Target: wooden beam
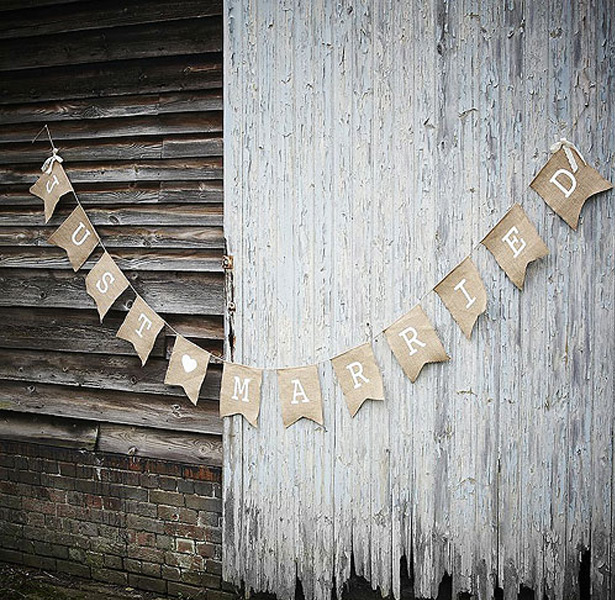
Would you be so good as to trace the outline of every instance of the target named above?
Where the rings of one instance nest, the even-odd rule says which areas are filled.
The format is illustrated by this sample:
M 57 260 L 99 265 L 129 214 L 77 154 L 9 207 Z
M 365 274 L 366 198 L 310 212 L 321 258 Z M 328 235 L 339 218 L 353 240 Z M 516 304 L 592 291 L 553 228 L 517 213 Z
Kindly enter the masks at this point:
M 165 204 L 164 209 L 159 206 L 150 204 L 140 204 L 133 206 L 124 205 L 117 207 L 106 206 L 101 208 L 95 207 L 87 208 L 88 216 L 93 225 L 134 226 L 150 225 L 155 226 L 183 226 L 218 227 L 222 226 L 222 205 L 210 204 L 198 204 L 194 205 L 186 204 Z M 37 207 L 26 208 L 10 207 L 0 207 L 0 226 L 33 226 L 40 225 L 44 221 L 41 201 Z M 75 203 L 69 201 L 58 207 L 54 216 L 50 222 L 52 227 L 58 227 L 69 215 L 75 209 Z
M 11 104 L 58 100 L 69 98 L 85 98 L 103 96 L 115 96 L 134 93 L 138 90 L 146 94 L 167 91 L 213 89 L 222 87 L 222 64 L 220 55 L 216 54 L 197 55 L 149 59 L 125 60 L 100 64 L 34 69 L 13 72 L 10 78 L 4 78 L 0 85 L 0 104 Z
M 193 19 L 218 15 L 222 15 L 222 0 L 182 0 L 182 2 L 170 2 L 166 0 L 132 0 L 128 2 L 120 0 L 111 0 L 104 3 L 84 2 L 75 5 L 75 0 L 8 0 L 3 0 L 0 10 L 5 11 L 23 8 L 37 7 L 37 10 L 19 10 L 3 15 L 3 26 L 0 32 L 0 38 L 17 38 L 131 25 L 145 23 L 167 22 L 179 19 Z M 46 8 L 38 8 L 42 5 L 59 5 Z M 73 5 L 62 6 L 69 3 Z
M 84 140 L 91 144 L 110 143 L 105 138 L 129 137 L 131 142 L 136 136 L 151 136 L 155 138 L 161 138 L 179 134 L 189 134 L 202 136 L 208 133 L 220 133 L 222 129 L 222 114 L 220 110 L 197 111 L 175 113 L 111 118 L 91 118 L 80 120 L 68 120 L 55 122 L 50 128 L 54 139 L 64 155 L 65 141 Z M 40 127 L 29 122 L 18 124 L 11 123 L 0 126 L 0 143 L 23 143 L 22 149 L 26 149 L 28 144 L 43 155 L 48 150 L 40 144 L 34 145 L 30 142 Z
M 37 9 L 36 12 L 40 11 L 42 7 L 51 7 L 51 5 L 72 4 L 83 1 L 81 0 L 3 0 L 0 4 L 0 12 L 5 12 L 8 18 L 10 18 L 10 11 L 18 12 L 17 9 L 23 9 L 19 11 L 20 15 L 27 11 L 28 14 L 33 11 L 30 9 Z
M 93 182 L 80 185 L 78 191 L 79 197 L 84 206 L 97 205 L 129 204 L 133 206 L 141 204 L 186 203 L 192 204 L 205 203 L 223 203 L 223 185 L 221 180 L 205 180 L 201 181 L 148 182 L 100 183 Z M 41 200 L 28 193 L 23 185 L 0 185 L 0 202 L 3 206 L 26 205 L 41 207 Z
M 101 423 L 96 449 L 100 451 L 154 458 L 182 463 L 221 466 L 222 462 L 222 442 L 219 436 L 163 430 L 148 428 Z
M 112 250 L 112 255 L 119 267 L 123 270 L 201 272 L 206 273 L 223 271 L 222 263 L 223 257 L 222 250 L 207 251 L 195 250 L 177 250 L 173 249 L 152 251 L 143 249 Z M 0 268 L 43 269 L 72 269 L 64 250 L 55 247 L 43 248 L 3 247 L 0 256 Z M 94 252 L 82 267 L 89 270 L 101 256 L 101 252 Z
M 56 124 L 65 121 L 95 120 L 124 117 L 134 117 L 175 113 L 185 113 L 211 111 L 221 111 L 223 103 L 222 89 L 207 89 L 203 90 L 176 91 L 151 94 L 129 95 L 118 97 L 102 97 L 79 99 L 60 99 L 55 101 L 10 105 L 0 105 L 0 125 L 41 122 L 53 123 L 53 132 L 55 136 Z
M 114 182 L 123 181 L 130 182 L 137 181 L 222 179 L 222 157 L 209 157 L 201 159 L 169 159 L 141 161 L 116 161 L 104 163 L 92 162 L 74 163 L 66 165 L 65 169 L 72 183 L 77 184 L 85 182 Z M 0 176 L 5 184 L 31 186 L 40 175 L 40 166 L 36 165 L 16 166 L 0 166 Z
M 106 29 L 67 32 L 57 35 L 33 37 L 24 42 L 23 38 L 0 39 L 0 72 L 13 70 L 104 62 L 116 60 L 183 55 L 210 53 L 220 53 L 222 44 L 222 17 L 211 17 L 160 23 L 152 23 Z
M 92 161 L 105 162 L 120 160 L 154 160 L 163 158 L 199 158 L 221 156 L 223 151 L 223 140 L 220 133 L 206 134 L 190 134 L 166 138 L 158 137 L 137 137 L 93 139 L 57 142 L 62 157 L 67 163 Z M 33 164 L 40 167 L 45 157 L 45 152 L 39 147 L 28 143 L 5 144 L 0 147 L 0 165 Z
M 86 421 L 64 418 L 51 417 L 44 415 L 23 414 L 6 411 L 0 411 L 0 440 L 9 440 L 71 448 L 94 450 L 96 445 L 99 424 Z
M 96 310 L 54 309 L 3 307 L 0 311 L 0 319 L 3 325 L 0 329 L 0 347 L 11 349 L 28 349 L 46 351 L 81 352 L 89 355 L 106 354 L 135 356 L 130 344 L 115 337 L 116 333 L 127 313 L 112 309 L 101 324 Z M 207 342 L 213 348 L 219 348 L 224 337 L 222 317 L 202 315 L 173 315 L 172 319 L 173 327 L 186 337 Z M 169 333 L 165 331 L 165 335 L 160 335 L 150 357 L 164 357 L 168 343 L 163 338 Z
M 223 315 L 225 311 L 224 288 L 223 275 L 215 273 L 151 272 L 142 271 L 126 273 L 131 281 L 142 294 L 152 309 L 161 313 L 202 314 Z M 90 308 L 94 306 L 93 301 L 86 293 L 83 272 L 76 274 L 71 271 L 36 269 L 5 269 L 0 269 L 0 288 L 4 291 L 0 298 L 0 306 L 25 306 L 55 308 Z
M 218 411 L 218 404 L 213 402 L 200 402 L 195 408 L 188 398 L 179 398 L 171 400 L 164 396 L 148 394 L 138 394 L 45 384 L 25 383 L 2 380 L 0 384 L 0 410 L 82 419 L 90 421 L 103 421 L 115 423 L 220 435 L 222 426 Z
M 153 225 L 136 227 L 109 227 L 101 226 L 97 227 L 97 231 L 108 248 L 150 248 L 154 249 L 171 248 L 187 248 L 201 249 L 224 248 L 225 242 L 221 227 L 166 227 Z M 0 227 L 0 247 L 7 246 L 50 246 L 47 240 L 56 227 L 42 226 L 40 227 Z
M 38 384 L 52 383 L 58 385 L 144 394 L 153 394 L 186 398 L 183 390 L 177 386 L 164 385 L 164 378 L 169 362 L 162 358 L 150 358 L 143 368 L 137 355 L 95 354 L 85 354 L 68 352 L 4 349 L 0 348 L 0 379 Z M 210 364 L 199 398 L 204 401 L 218 401 L 221 377 L 221 364 Z M 197 342 L 207 350 L 213 350 L 211 341 Z

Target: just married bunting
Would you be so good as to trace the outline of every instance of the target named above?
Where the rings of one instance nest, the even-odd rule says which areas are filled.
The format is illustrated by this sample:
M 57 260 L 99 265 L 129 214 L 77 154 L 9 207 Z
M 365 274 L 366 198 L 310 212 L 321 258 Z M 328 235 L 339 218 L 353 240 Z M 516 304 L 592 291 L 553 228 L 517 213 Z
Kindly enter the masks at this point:
M 160 333 L 166 326 L 176 333 L 176 337 L 165 378 L 165 384 L 181 386 L 192 403 L 196 406 L 212 355 L 176 332 L 134 289 L 104 245 L 86 214 L 62 165 L 62 159 L 55 148 L 42 167 L 43 174 L 30 189 L 31 193 L 43 200 L 45 223 L 52 217 L 61 197 L 72 192 L 78 205 L 49 238 L 50 242 L 64 249 L 74 270 L 78 272 L 99 244 L 104 252 L 86 276 L 86 290 L 95 302 L 101 321 L 118 298 L 130 287 L 137 294 L 116 336 L 130 342 L 145 365 Z M 562 139 L 551 148 L 552 155 L 530 185 L 569 226 L 576 230 L 583 205 L 592 195 L 612 189 L 612 185 L 590 166 L 572 143 Z M 548 248 L 521 206 L 515 203 L 481 242 L 519 290 L 523 289 L 529 264 L 548 255 Z M 409 379 L 414 383 L 425 365 L 451 360 L 422 305 L 418 304 L 383 331 L 389 347 Z M 478 320 L 487 308 L 487 294 L 483 280 L 473 260 L 468 256 L 433 288 L 469 340 Z M 382 376 L 369 341 L 330 359 L 351 416 L 355 416 L 366 401 L 383 401 L 385 397 Z M 294 368 L 277 369 L 278 393 L 283 424 L 286 428 L 301 419 L 308 419 L 323 426 L 323 404 L 318 365 L 308 365 Z M 261 388 L 264 370 L 223 360 L 224 364 L 220 396 L 220 413 L 222 417 L 241 415 L 253 426 L 257 428 L 261 399 Z

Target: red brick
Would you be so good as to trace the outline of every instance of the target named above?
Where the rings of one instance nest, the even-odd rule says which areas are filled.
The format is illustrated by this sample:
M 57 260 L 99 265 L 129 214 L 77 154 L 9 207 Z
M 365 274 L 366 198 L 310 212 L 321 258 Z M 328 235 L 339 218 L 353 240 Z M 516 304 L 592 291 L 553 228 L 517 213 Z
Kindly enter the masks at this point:
M 218 467 L 190 466 L 166 461 L 53 448 L 11 442 L 11 456 L 0 455 L 0 523 L 14 528 L 2 533 L 0 541 L 7 560 L 14 559 L 29 566 L 62 571 L 111 583 L 164 593 L 168 582 L 176 584 L 171 593 L 193 594 L 220 589 L 221 530 L 218 526 L 221 515 L 221 471 Z
M 209 597 L 207 591 L 201 588 L 173 581 L 169 581 L 168 586 L 168 593 L 171 595 L 175 595 L 192 600 L 204 600 Z
M 158 518 L 166 521 L 179 522 L 186 524 L 193 525 L 197 523 L 197 512 L 193 510 L 185 508 L 179 508 L 168 506 L 158 506 Z
M 180 553 L 184 553 L 195 554 L 195 543 L 192 539 L 187 539 L 177 538 L 176 541 L 176 551 Z
M 201 571 L 204 569 L 205 563 L 204 559 L 198 555 L 182 554 L 174 552 L 165 552 L 165 563 L 171 566 L 178 567 L 185 570 L 197 571 Z
M 130 586 L 140 589 L 160 593 L 166 593 L 167 589 L 167 583 L 163 580 L 130 573 L 128 576 L 128 582 Z
M 217 468 L 213 468 L 205 466 L 183 466 L 182 476 L 188 479 L 192 479 L 204 481 L 221 481 L 221 470 Z
M 137 532 L 136 541 L 139 545 L 144 546 L 148 546 L 152 547 L 155 546 L 156 535 L 150 532 Z
M 132 558 L 145 561 L 157 563 L 163 563 L 165 558 L 165 551 L 157 548 L 152 548 L 135 545 L 129 545 L 126 549 L 126 554 Z
M 103 497 L 102 500 L 104 509 L 108 510 L 119 511 L 123 509 L 122 500 L 118 498 L 114 497 Z
M 56 514 L 56 506 L 54 503 L 36 499 L 32 498 L 22 498 L 22 506 L 24 510 L 36 512 L 44 514 L 49 514 L 51 515 Z
M 149 493 L 149 500 L 154 503 L 172 506 L 184 506 L 184 495 L 176 492 L 172 492 L 152 489 Z
M 93 579 L 104 582 L 109 584 L 125 586 L 128 585 L 128 574 L 122 571 L 99 568 L 92 568 L 92 575 Z
M 101 496 L 97 496 L 89 494 L 85 494 L 84 499 L 86 507 L 97 508 L 103 508 L 103 499 Z
M 212 544 L 205 542 L 196 542 L 196 552 L 200 555 L 206 558 L 211 558 L 215 556 L 216 552 L 216 546 Z

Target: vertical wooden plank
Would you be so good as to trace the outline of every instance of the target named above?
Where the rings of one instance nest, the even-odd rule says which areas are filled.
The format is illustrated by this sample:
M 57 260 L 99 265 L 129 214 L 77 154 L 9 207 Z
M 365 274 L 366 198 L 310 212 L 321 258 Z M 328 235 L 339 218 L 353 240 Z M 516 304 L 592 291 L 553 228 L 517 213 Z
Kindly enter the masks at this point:
M 551 237 L 554 249 L 552 270 L 547 281 L 546 323 L 550 342 L 547 355 L 549 360 L 545 367 L 550 369 L 550 383 L 540 411 L 544 441 L 537 449 L 541 471 L 541 486 L 550 502 L 533 498 L 534 514 L 542 514 L 543 554 L 536 562 L 537 593 L 544 593 L 551 597 L 562 597 L 566 552 L 565 537 L 569 497 L 567 488 L 570 458 L 570 444 L 569 417 L 574 384 L 570 377 L 571 348 L 576 344 L 569 317 L 568 307 L 573 304 L 578 307 L 580 300 L 570 284 L 572 264 L 573 248 L 578 247 L 578 237 L 560 220 L 550 222 Z M 546 145 L 550 144 L 571 129 L 571 115 L 570 88 L 573 67 L 568 44 L 572 30 L 572 6 L 552 1 L 549 5 L 549 78 L 551 102 L 547 103 Z M 570 291 L 565 296 L 561 293 L 563 289 Z
M 521 517 L 521 502 L 524 491 L 521 484 L 522 449 L 519 442 L 522 431 L 519 426 L 522 413 L 520 404 L 524 401 L 520 358 L 522 353 L 521 338 L 522 321 L 530 310 L 529 301 L 524 292 L 517 292 L 502 271 L 493 281 L 498 290 L 493 301 L 499 305 L 499 347 L 492 348 L 499 387 L 496 403 L 496 426 L 498 443 L 497 486 L 496 492 L 498 541 L 497 556 L 498 585 L 503 588 L 506 600 L 517 599 L 519 580 Z M 497 209 L 490 222 L 496 222 L 512 200 L 525 200 L 528 178 L 524 165 L 524 122 L 526 118 L 524 74 L 528 44 L 525 29 L 525 3 L 521 0 L 503 7 L 503 19 L 500 23 L 501 33 L 498 37 L 499 52 L 501 63 L 498 83 L 490 76 L 484 105 L 481 111 L 484 120 L 484 141 L 490 158 L 487 170 L 481 174 L 481 185 L 487 186 L 486 194 L 498 197 Z M 489 116 L 499 106 L 500 119 L 492 121 Z M 504 138 L 502 131 L 507 131 L 508 135 Z M 492 55 L 495 51 L 491 49 L 488 53 Z M 529 277 L 525 287 L 530 285 Z M 486 66 L 488 72 L 492 67 Z
M 330 326 L 329 339 L 336 353 L 356 344 L 357 331 L 352 325 L 354 312 L 352 277 L 354 264 L 352 258 L 352 223 L 354 202 L 351 190 L 349 155 L 352 151 L 349 124 L 352 77 L 346 58 L 349 51 L 351 24 L 347 5 L 343 3 L 334 4 L 323 0 L 318 7 L 326 16 L 324 34 L 324 57 L 321 76 L 323 110 L 322 133 L 322 146 L 318 151 L 321 183 L 316 189 L 325 198 L 329 198 L 332 207 L 333 255 L 331 290 L 331 315 L 337 327 Z M 338 386 L 331 395 L 335 421 L 328 426 L 335 438 L 334 492 L 334 549 L 336 588 L 337 596 L 341 597 L 344 584 L 350 578 L 354 536 L 353 525 L 357 519 L 353 511 L 363 503 L 362 490 L 356 472 L 365 466 L 355 458 L 354 432 L 361 418 L 360 413 L 352 420 Z M 319 35 L 320 25 L 316 18 L 313 27 L 314 35 Z
M 613 234 L 615 222 L 615 208 L 612 197 L 603 195 L 590 201 L 585 209 L 592 216 L 583 225 L 595 235 L 593 254 L 596 266 L 588 276 L 594 293 L 594 318 L 587 323 L 590 330 L 591 369 L 589 375 L 592 386 L 591 463 L 591 567 L 590 571 L 592 599 L 601 600 L 614 597 L 615 591 L 615 468 L 614 451 L 615 413 L 612 400 L 615 395 L 613 365 L 615 361 L 613 344 L 608 342 L 615 327 L 615 238 Z M 590 159 L 604 176 L 613 182 L 615 175 L 615 121 L 612 108 L 615 89 L 615 21 L 612 8 L 608 2 L 599 0 L 590 3 L 593 27 L 595 32 L 595 46 L 585 50 L 595 63 L 595 80 L 585 82 L 590 104 L 583 113 L 582 119 L 591 121 L 582 127 L 593 127 L 587 142 L 592 144 Z M 609 412 L 612 417 L 609 423 Z
M 392 68 L 399 76 L 394 93 L 387 99 L 389 104 L 392 144 L 391 153 L 396 159 L 389 175 L 391 179 L 390 193 L 385 211 L 375 204 L 374 211 L 382 215 L 379 225 L 385 237 L 383 241 L 388 247 L 383 297 L 372 304 L 371 313 L 378 316 L 378 306 L 382 301 L 387 319 L 382 315 L 372 323 L 375 330 L 383 329 L 394 316 L 403 314 L 416 297 L 413 288 L 417 278 L 403 275 L 413 273 L 414 265 L 406 247 L 412 238 L 406 219 L 395 219 L 388 235 L 386 231 L 387 214 L 406 214 L 410 205 L 414 206 L 416 196 L 413 192 L 415 177 L 407 177 L 407 173 L 414 172 L 416 150 L 414 124 L 416 105 L 413 83 L 415 66 L 414 45 L 412 41 L 415 19 L 412 1 L 407 0 L 397 5 L 387 5 L 378 12 L 382 21 L 390 14 L 389 34 L 376 25 L 375 34 L 379 36 L 379 46 L 390 46 L 388 60 Z M 401 560 L 405 555 L 410 571 L 412 566 L 411 494 L 414 485 L 413 462 L 413 438 L 412 416 L 414 399 L 408 392 L 409 383 L 404 375 L 394 371 L 395 361 L 384 338 L 379 337 L 375 344 L 377 359 L 384 373 L 395 373 L 395 377 L 385 378 L 385 400 L 389 423 L 390 465 L 390 537 L 391 551 L 390 564 L 393 596 L 398 598 L 401 593 Z M 377 103 L 374 116 L 377 120 L 379 108 Z M 385 291 L 394 288 L 396 293 L 392 294 Z M 377 72 L 382 69 L 375 69 L 374 80 Z
M 425 3 L 419 0 L 412 1 L 412 16 L 420 24 L 412 30 L 411 37 L 414 49 L 414 56 L 412 88 L 416 99 L 413 124 L 416 139 L 414 152 L 411 156 L 412 168 L 412 204 L 405 211 L 405 238 L 409 244 L 406 252 L 408 289 L 406 301 L 399 304 L 400 315 L 410 310 L 418 299 L 422 298 L 424 307 L 430 318 L 441 317 L 444 311 L 437 312 L 434 295 L 430 294 L 423 298 L 424 293 L 437 282 L 436 262 L 433 258 L 436 243 L 435 226 L 437 213 L 436 190 L 436 125 L 437 120 L 436 65 L 437 57 L 435 8 L 434 3 Z M 428 365 L 414 384 L 410 383 L 397 364 L 393 361 L 391 374 L 395 377 L 400 403 L 406 397 L 411 407 L 412 439 L 412 494 L 411 498 L 412 524 L 412 558 L 415 581 L 414 590 L 417 597 L 437 597 L 442 571 L 434 564 L 434 538 L 432 534 L 435 519 L 436 491 L 435 465 L 440 458 L 434 435 L 436 416 L 436 381 L 443 376 L 445 364 Z M 412 215 L 422 224 L 416 228 Z M 444 337 L 447 349 L 449 339 Z
M 369 277 L 364 283 L 369 291 L 369 297 L 365 298 L 362 320 L 364 336 L 372 338 L 387 325 L 377 317 L 379 311 L 391 315 L 397 292 L 389 294 L 393 280 L 400 281 L 395 267 L 398 256 L 391 241 L 396 239 L 395 226 L 386 215 L 396 214 L 395 206 L 401 201 L 393 181 L 400 164 L 400 157 L 394 150 L 399 115 L 406 111 L 395 81 L 380 74 L 395 72 L 398 67 L 400 41 L 395 21 L 398 6 L 394 1 L 373 2 L 370 9 L 369 30 L 363 25 L 359 54 L 372 59 L 370 78 L 366 80 L 364 92 L 356 96 L 357 104 L 355 112 L 361 123 L 368 115 L 373 127 L 355 168 L 368 174 L 361 191 L 365 226 L 357 232 L 357 243 L 361 244 L 359 235 L 364 232 L 364 239 L 374 240 L 369 244 L 362 243 L 362 262 L 371 265 Z M 391 458 L 389 400 L 384 402 L 369 402 L 364 417 L 369 419 L 370 467 L 370 555 L 367 559 L 373 589 L 379 588 L 382 597 L 390 594 L 392 567 L 399 571 L 399 563 L 393 567 L 391 560 Z M 380 203 L 373 202 L 378 190 L 386 190 L 386 194 L 379 195 Z M 388 365 L 381 360 L 381 369 Z M 383 161 L 384 156 L 392 159 Z
M 243 482 L 244 460 L 242 438 L 243 419 L 239 416 L 224 419 L 223 488 L 223 579 L 241 587 L 245 574 L 241 568 L 245 555 L 242 550 L 244 512 L 245 508 Z M 226 160 L 234 167 L 224 172 L 226 189 L 233 189 L 233 194 L 225 195 L 225 230 L 227 234 L 227 250 L 238 263 L 243 260 L 243 247 L 238 242 L 242 238 L 236 234 L 244 229 L 242 219 L 244 202 L 237 181 L 241 179 L 240 166 L 244 164 L 242 157 L 243 144 L 227 144 L 225 148 Z M 241 14 L 242 6 L 236 1 L 233 6 L 228 5 L 224 13 L 224 24 L 225 28 L 223 57 L 225 78 L 234 87 L 240 89 L 244 70 L 241 63 L 246 55 L 243 49 L 244 36 L 240 31 L 246 22 Z M 228 131 L 227 139 L 242 139 L 242 128 L 245 121 L 241 112 L 243 104 L 225 101 L 224 126 Z M 244 279 L 238 277 L 235 281 L 235 301 L 241 311 L 245 308 L 242 302 L 241 287 Z M 245 342 L 242 336 L 238 336 L 236 342 L 240 352 Z M 228 340 L 225 350 L 227 356 L 231 355 Z M 230 333 L 228 320 L 226 326 L 227 340 Z
M 593 386 L 588 389 L 591 370 L 592 340 L 590 333 L 596 317 L 594 287 L 583 266 L 597 260 L 597 240 L 594 233 L 597 203 L 591 203 L 585 209 L 578 229 L 570 246 L 571 251 L 569 271 L 572 275 L 567 287 L 573 292 L 568 305 L 569 340 L 567 351 L 568 378 L 571 382 L 570 396 L 568 400 L 567 447 L 569 454 L 565 495 L 566 529 L 562 543 L 565 558 L 564 575 L 554 593 L 568 599 L 577 598 L 580 592 L 578 576 L 582 551 L 590 546 L 591 510 L 590 496 L 591 434 L 593 403 Z M 574 139 L 593 160 L 595 148 L 592 138 L 596 115 L 596 102 L 591 97 L 590 81 L 596 81 L 595 30 L 595 14 L 589 1 L 582 1 L 571 11 L 570 30 L 566 33 L 567 53 L 571 60 L 570 87 L 570 120 L 565 132 L 567 139 Z

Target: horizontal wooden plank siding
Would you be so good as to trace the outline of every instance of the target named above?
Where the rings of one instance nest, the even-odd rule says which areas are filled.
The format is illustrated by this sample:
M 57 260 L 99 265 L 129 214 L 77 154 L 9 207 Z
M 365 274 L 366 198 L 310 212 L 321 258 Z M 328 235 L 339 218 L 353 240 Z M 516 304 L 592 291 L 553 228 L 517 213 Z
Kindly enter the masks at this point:
M 221 463 L 221 423 L 216 411 L 221 367 L 212 363 L 201 392 L 201 404 L 195 409 L 179 387 L 164 386 L 163 379 L 175 335 L 169 330 L 160 335 L 144 368 L 129 343 L 114 337 L 135 295 L 125 291 L 101 325 L 91 298 L 85 293 L 84 276 L 102 254 L 99 248 L 75 275 L 63 251 L 46 241 L 74 207 L 74 198 L 65 195 L 48 225 L 44 223 L 41 201 L 28 193 L 50 151 L 45 133 L 33 144 L 32 140 L 46 122 L 64 159 L 64 166 L 91 219 L 115 259 L 145 300 L 185 336 L 214 354 L 220 354 L 224 339 L 223 320 L 226 306 L 222 260 L 226 247 L 223 232 L 222 2 L 214 0 L 145 1 L 96 3 L 81 1 L 38 0 L 31 2 L 3 2 L 0 8 L 0 314 L 0 406 L 4 412 L 4 432 L 15 421 L 23 438 L 27 432 L 52 441 L 64 431 L 61 419 L 76 418 L 79 423 L 96 424 L 100 450 L 137 453 L 184 461 Z M 36 412 L 45 420 L 40 427 L 26 425 Z

